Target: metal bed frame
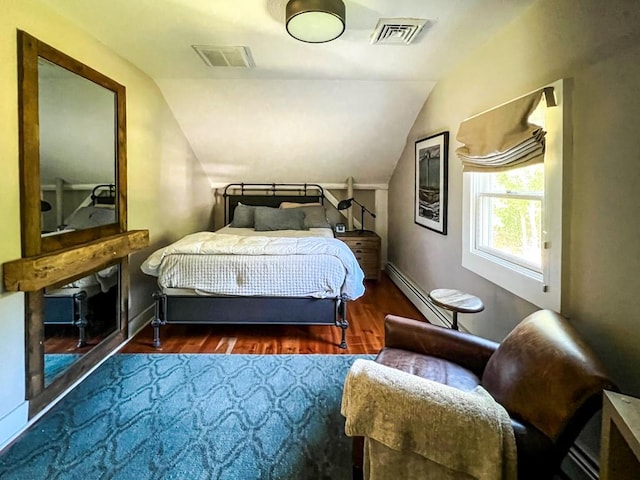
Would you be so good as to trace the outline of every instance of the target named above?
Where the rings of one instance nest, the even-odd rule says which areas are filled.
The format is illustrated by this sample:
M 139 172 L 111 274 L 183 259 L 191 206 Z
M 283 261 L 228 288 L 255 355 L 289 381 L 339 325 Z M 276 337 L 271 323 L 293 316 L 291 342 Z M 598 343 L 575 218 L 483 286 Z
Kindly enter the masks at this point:
M 87 302 L 88 296 L 85 290 L 77 289 L 73 289 L 73 293 L 66 295 L 52 295 L 44 293 L 44 303 L 45 319 L 43 323 L 46 325 L 72 325 L 78 328 L 78 339 L 77 348 L 85 347 L 86 343 L 86 328 L 88 323 L 86 314 L 88 310 Z
M 347 301 L 345 297 L 319 299 L 308 297 L 256 297 L 170 295 L 158 290 L 153 296 L 155 301 L 155 314 L 151 324 L 153 328 L 153 346 L 157 348 L 161 346 L 159 327 L 166 324 L 245 324 L 294 325 L 334 325 L 341 328 L 341 337 L 340 348 L 347 349 L 346 330 L 349 324 L 347 318 Z M 245 205 L 278 207 L 281 202 L 313 203 L 318 202 L 324 204 L 324 191 L 319 184 L 256 184 L 238 183 L 226 185 L 223 195 L 225 203 L 225 226 L 232 220 L 235 207 L 241 202 Z

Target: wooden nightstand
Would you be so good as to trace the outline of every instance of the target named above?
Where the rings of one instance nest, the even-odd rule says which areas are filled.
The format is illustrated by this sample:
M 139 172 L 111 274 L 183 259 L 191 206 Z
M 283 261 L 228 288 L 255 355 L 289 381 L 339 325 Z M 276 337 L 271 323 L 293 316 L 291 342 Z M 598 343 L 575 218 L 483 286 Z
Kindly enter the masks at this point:
M 342 233 L 336 233 L 336 238 L 344 242 L 351 249 L 365 274 L 365 279 L 380 280 L 380 275 L 381 271 L 380 264 L 380 253 L 381 239 L 375 232 L 369 231 L 362 231 L 350 231 Z

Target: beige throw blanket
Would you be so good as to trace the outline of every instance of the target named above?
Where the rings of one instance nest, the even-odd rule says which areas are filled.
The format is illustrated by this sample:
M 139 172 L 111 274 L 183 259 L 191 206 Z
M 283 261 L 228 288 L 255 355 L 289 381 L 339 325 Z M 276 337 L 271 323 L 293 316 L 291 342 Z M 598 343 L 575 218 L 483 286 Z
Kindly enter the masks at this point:
M 378 479 L 394 478 L 445 479 L 516 480 L 516 450 L 513 432 L 508 414 L 482 387 L 466 392 L 367 360 L 358 359 L 354 362 L 345 380 L 341 410 L 346 419 L 345 431 L 348 436 L 365 436 L 365 478 Z

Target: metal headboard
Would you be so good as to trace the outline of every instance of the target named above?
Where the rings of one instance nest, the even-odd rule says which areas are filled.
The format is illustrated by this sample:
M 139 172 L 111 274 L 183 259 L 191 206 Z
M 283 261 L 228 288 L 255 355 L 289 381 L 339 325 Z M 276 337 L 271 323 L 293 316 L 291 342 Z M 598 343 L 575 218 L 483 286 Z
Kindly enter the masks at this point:
M 313 203 L 318 202 L 324 204 L 324 190 L 319 184 L 297 183 L 234 183 L 226 186 L 223 194 L 225 205 L 225 226 L 233 220 L 233 213 L 238 203 L 255 206 L 265 206 L 277 208 L 281 202 Z
M 95 186 L 92 191 L 91 196 L 92 205 L 115 205 L 116 193 L 116 186 L 113 184 L 101 184 Z

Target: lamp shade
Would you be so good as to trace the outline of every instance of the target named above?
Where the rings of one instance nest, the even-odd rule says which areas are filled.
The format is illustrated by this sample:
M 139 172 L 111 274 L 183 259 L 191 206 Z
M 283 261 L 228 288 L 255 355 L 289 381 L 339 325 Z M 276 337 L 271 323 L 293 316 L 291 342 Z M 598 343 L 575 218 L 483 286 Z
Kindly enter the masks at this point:
M 290 0 L 286 7 L 286 27 L 289 34 L 295 39 L 309 43 L 323 43 L 331 41 L 339 37 L 345 31 L 345 6 L 342 0 Z
M 347 209 L 351 207 L 353 202 L 353 198 L 348 199 L 344 200 L 343 200 L 339 202 L 337 206 L 337 210 L 342 210 Z

